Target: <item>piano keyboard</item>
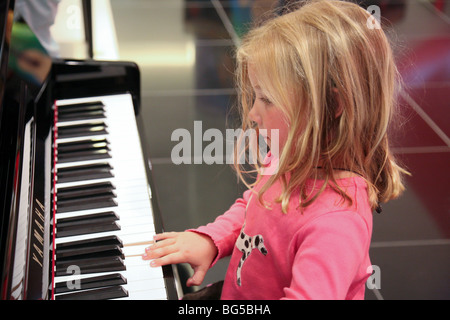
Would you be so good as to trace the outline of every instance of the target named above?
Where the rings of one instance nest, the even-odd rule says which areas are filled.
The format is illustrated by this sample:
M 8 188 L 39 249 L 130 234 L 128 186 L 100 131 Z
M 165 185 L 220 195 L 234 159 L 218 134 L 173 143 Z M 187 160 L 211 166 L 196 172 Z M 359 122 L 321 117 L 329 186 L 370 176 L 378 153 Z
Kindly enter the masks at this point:
M 141 257 L 146 247 L 151 244 L 155 230 L 151 202 L 151 191 L 148 184 L 139 136 L 137 129 L 132 100 L 129 94 L 62 100 L 56 102 L 58 110 L 57 162 L 56 203 L 56 232 L 55 249 L 56 255 L 54 287 L 54 299 L 167 299 L 167 293 L 161 268 L 151 268 L 148 261 L 144 261 Z

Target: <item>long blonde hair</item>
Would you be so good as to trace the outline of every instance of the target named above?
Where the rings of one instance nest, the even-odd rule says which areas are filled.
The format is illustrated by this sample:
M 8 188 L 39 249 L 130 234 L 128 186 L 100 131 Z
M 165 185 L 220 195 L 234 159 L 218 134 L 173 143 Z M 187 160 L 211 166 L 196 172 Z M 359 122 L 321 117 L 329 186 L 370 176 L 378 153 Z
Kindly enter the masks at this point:
M 236 71 L 243 132 L 256 126 L 248 117 L 253 104 L 254 96 L 248 74 L 249 63 L 254 65 L 260 85 L 274 105 L 283 112 L 289 124 L 289 134 L 279 159 L 278 169 L 258 192 L 260 201 L 264 192 L 276 181 L 281 181 L 284 190 L 277 201 L 282 203 L 283 212 L 287 212 L 289 200 L 294 191 L 300 191 L 300 207 L 304 208 L 311 204 L 328 184 L 352 204 L 352 199 L 339 187 L 332 171 L 338 166 L 358 173 L 367 181 L 370 205 L 375 209 L 379 203 L 398 197 L 404 189 L 402 174 L 407 172 L 399 166 L 390 150 L 387 132 L 389 124 L 394 113 L 399 78 L 390 44 L 382 29 L 368 28 L 367 21 L 371 17 L 368 12 L 354 3 L 329 0 L 315 0 L 304 3 L 294 10 L 265 22 L 247 33 L 237 51 L 237 67 Z M 321 190 L 313 195 L 307 194 L 305 181 L 312 177 L 317 177 L 317 166 L 323 168 L 325 182 Z M 246 171 L 235 161 L 235 167 L 239 176 L 248 187 L 252 187 L 259 182 L 247 183 L 245 176 Z M 260 172 L 263 165 L 255 164 L 255 171 Z

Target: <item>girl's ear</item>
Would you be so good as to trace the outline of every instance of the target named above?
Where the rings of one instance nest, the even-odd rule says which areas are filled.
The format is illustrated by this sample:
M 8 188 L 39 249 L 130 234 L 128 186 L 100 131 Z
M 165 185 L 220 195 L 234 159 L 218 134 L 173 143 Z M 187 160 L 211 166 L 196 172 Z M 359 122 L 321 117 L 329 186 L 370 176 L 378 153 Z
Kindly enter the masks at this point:
M 335 118 L 339 118 L 342 115 L 343 111 L 343 107 L 340 101 L 337 88 L 333 87 L 335 88 L 332 88 L 332 91 L 334 95 L 334 100 L 337 104 L 335 116 Z

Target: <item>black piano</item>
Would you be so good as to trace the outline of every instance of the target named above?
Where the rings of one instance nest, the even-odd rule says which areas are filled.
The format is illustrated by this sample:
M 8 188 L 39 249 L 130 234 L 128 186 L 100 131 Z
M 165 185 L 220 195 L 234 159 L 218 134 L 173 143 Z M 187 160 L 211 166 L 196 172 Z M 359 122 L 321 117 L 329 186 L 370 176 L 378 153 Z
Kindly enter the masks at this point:
M 152 268 L 141 258 L 144 248 L 150 245 L 154 234 L 164 231 L 151 174 L 151 166 L 141 134 L 143 125 L 140 115 L 140 80 L 139 69 L 134 63 L 122 62 L 52 60 L 33 38 L 25 22 L 12 22 L 14 1 L 1 0 L 0 5 L 1 65 L 0 78 L 0 247 L 1 299 L 85 300 L 102 299 L 178 299 L 176 270 L 171 266 Z

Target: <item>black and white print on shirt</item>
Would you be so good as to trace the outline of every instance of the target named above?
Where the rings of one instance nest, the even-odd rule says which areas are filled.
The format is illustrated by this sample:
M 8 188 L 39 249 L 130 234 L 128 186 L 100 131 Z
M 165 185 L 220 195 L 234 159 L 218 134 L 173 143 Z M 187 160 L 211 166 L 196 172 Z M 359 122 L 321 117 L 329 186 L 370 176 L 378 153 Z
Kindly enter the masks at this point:
M 238 250 L 242 252 L 242 256 L 240 260 L 238 265 L 236 277 L 238 286 L 241 286 L 242 281 L 241 278 L 241 273 L 244 263 L 251 253 L 253 249 L 257 248 L 265 257 L 268 252 L 264 244 L 264 240 L 262 235 L 248 236 L 250 235 L 245 234 L 244 230 L 245 224 L 242 228 L 239 236 L 236 242 L 236 246 Z

